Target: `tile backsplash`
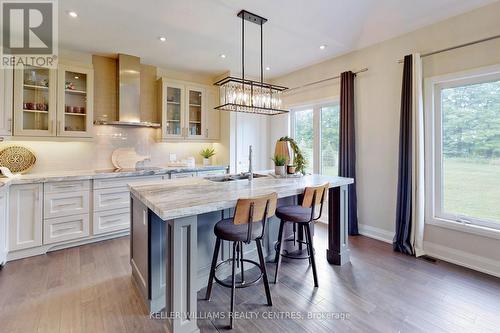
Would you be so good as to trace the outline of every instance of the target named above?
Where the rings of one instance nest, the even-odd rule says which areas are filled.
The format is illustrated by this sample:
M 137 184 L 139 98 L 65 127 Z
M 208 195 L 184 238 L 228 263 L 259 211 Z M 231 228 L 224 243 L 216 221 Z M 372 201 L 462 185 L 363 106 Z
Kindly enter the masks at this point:
M 94 126 L 94 141 L 73 141 L 69 142 L 39 141 L 11 141 L 0 144 L 0 146 L 14 143 L 29 147 L 36 155 L 37 161 L 30 173 L 53 171 L 74 170 L 88 170 L 112 168 L 111 157 L 112 152 L 118 148 L 134 148 L 138 154 L 151 156 L 151 160 L 146 162 L 145 166 L 166 166 L 169 160 L 169 154 L 176 154 L 177 161 L 191 156 L 195 157 L 197 163 L 202 164 L 202 157 L 198 154 L 202 148 L 215 146 L 211 143 L 201 142 L 174 142 L 170 143 L 156 142 L 157 133 L 158 129 L 109 126 Z M 228 164 L 222 160 L 217 160 L 217 154 L 211 163 L 216 164 Z

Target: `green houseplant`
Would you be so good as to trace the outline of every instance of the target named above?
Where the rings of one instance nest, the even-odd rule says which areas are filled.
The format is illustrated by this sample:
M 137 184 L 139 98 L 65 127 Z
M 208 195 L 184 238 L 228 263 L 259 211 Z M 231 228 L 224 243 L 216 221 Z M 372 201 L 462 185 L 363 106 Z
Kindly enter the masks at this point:
M 275 165 L 275 174 L 278 175 L 282 176 L 286 174 L 286 165 L 285 167 L 286 161 L 286 156 L 279 155 L 275 155 L 272 159 Z
M 201 150 L 200 154 L 203 158 L 203 165 L 210 165 L 210 158 L 216 154 L 214 153 L 216 153 L 214 148 L 213 148 L 208 147 Z
M 280 141 L 289 142 L 291 147 L 293 151 L 294 156 L 293 161 L 297 171 L 303 174 L 305 174 L 305 168 L 307 164 L 307 162 L 304 157 L 301 150 L 298 146 L 298 145 L 294 139 L 287 136 L 283 137 L 282 137 L 277 141 Z

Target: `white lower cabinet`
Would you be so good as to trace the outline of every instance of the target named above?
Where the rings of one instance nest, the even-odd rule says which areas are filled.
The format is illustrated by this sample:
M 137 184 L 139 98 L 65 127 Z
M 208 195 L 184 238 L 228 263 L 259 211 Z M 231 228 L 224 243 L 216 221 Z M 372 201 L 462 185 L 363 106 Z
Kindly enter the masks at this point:
M 89 191 L 73 191 L 67 192 L 44 193 L 44 219 L 66 216 L 81 214 L 89 214 L 89 198 L 90 194 Z
M 8 191 L 0 188 L 0 265 L 3 265 L 6 261 L 7 254 L 8 250 L 7 245 L 7 232 L 8 210 Z
M 93 203 L 94 211 L 100 211 L 114 209 L 126 208 L 130 206 L 130 193 L 127 187 L 119 186 L 121 187 L 113 188 L 98 189 L 94 190 Z
M 79 214 L 81 215 L 76 215 L 53 218 L 44 220 L 43 237 L 43 244 L 50 244 L 58 242 L 67 241 L 89 236 L 89 214 Z
M 42 245 L 42 215 L 43 207 L 42 203 L 43 193 L 43 184 L 25 184 L 21 185 L 13 185 L 10 187 L 9 204 L 9 251 L 25 249 Z
M 130 193 L 128 184 L 154 184 L 170 177 L 166 175 L 152 175 L 89 180 L 53 182 L 11 185 L 9 189 L 0 190 L 0 266 L 7 260 L 13 260 L 46 253 L 52 249 L 68 247 L 92 241 L 97 238 L 106 239 L 125 234 L 130 229 Z M 197 172 L 173 173 L 171 178 L 195 177 Z M 198 172 L 198 176 L 204 176 L 225 173 L 221 171 Z
M 113 232 L 129 230 L 130 226 L 130 197 L 129 184 L 148 184 L 160 182 L 164 179 L 164 176 L 154 175 L 153 176 L 131 177 L 125 177 L 105 179 L 98 179 L 94 180 L 93 200 L 93 235 L 99 235 Z
M 96 235 L 119 230 L 128 229 L 130 226 L 130 208 L 122 208 L 106 211 L 94 212 L 93 217 L 93 233 Z

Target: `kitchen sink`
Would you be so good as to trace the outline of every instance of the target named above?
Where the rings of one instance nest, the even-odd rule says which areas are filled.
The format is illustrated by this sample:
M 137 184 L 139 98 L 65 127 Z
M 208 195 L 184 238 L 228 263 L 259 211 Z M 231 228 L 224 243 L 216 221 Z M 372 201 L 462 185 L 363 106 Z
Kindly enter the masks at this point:
M 234 175 L 227 175 L 223 176 L 207 177 L 206 179 L 211 181 L 218 182 L 224 182 L 240 180 L 246 180 L 250 177 L 249 176 L 248 174 L 238 174 Z M 253 174 L 254 179 L 255 178 L 261 178 L 268 177 L 267 175 L 259 174 Z

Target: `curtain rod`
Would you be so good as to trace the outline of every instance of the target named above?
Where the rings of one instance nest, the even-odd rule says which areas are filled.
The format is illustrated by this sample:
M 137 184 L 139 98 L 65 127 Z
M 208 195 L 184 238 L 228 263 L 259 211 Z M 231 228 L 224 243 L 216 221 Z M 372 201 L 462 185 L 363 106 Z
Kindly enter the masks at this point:
M 500 38 L 500 35 L 497 35 L 493 36 L 474 41 L 458 45 L 455 46 L 442 49 L 431 52 L 426 53 L 421 55 L 421 57 L 425 57 L 441 53 L 460 48 L 480 43 Z M 399 58 L 398 63 L 403 63 L 405 59 L 400 59 Z
M 340 75 L 336 75 L 336 76 L 324 79 L 321 80 L 308 83 L 301 86 L 296 87 L 288 89 L 284 91 L 285 93 L 290 91 L 299 89 L 314 85 L 332 80 L 338 79 L 342 76 Z M 368 68 L 364 68 L 362 69 L 354 72 L 355 76 L 356 74 L 368 71 Z

